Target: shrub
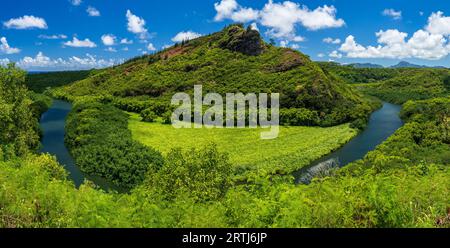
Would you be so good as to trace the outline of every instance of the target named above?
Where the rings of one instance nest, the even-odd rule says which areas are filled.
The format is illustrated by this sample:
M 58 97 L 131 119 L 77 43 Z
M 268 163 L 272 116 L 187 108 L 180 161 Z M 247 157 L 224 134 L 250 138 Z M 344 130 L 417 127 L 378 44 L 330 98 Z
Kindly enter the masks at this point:
M 168 154 L 164 164 L 159 172 L 149 179 L 149 187 L 155 189 L 167 199 L 174 199 L 179 195 L 188 194 L 197 201 L 204 201 L 217 200 L 225 194 L 231 185 L 232 166 L 229 163 L 227 154 L 218 153 L 216 145 L 212 144 L 200 150 L 193 149 L 184 153 L 179 149 L 174 149 Z
M 162 117 L 163 119 L 163 124 L 172 124 L 172 112 L 170 111 L 168 111 L 164 113 Z
M 146 147 L 137 142 L 132 139 L 131 133 L 128 129 L 128 121 L 129 115 L 111 105 L 86 100 L 86 101 L 77 102 L 69 116 L 66 127 L 67 131 L 66 138 L 66 142 L 78 166 L 86 173 L 100 176 L 112 181 L 116 184 L 123 187 L 131 188 L 141 183 L 144 179 L 146 174 L 157 171 L 163 163 L 163 158 L 159 152 L 151 148 Z
M 280 112 L 280 121 L 282 125 L 299 126 L 310 126 L 317 125 L 319 121 L 318 113 L 304 108 L 298 109 L 290 108 L 292 109 L 281 109 Z
M 154 112 L 150 109 L 146 109 L 142 111 L 140 115 L 143 121 L 146 122 L 155 122 L 158 117 L 155 112 Z

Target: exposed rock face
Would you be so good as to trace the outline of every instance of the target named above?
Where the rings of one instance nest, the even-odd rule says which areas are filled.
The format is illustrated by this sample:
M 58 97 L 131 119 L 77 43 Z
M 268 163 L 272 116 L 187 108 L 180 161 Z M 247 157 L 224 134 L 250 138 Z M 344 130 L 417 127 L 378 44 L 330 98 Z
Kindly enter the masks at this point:
M 237 25 L 229 27 L 226 39 L 221 42 L 220 46 L 223 48 L 228 49 L 232 51 L 239 52 L 248 55 L 255 56 L 259 55 L 263 52 L 265 47 L 260 35 L 258 31 L 249 28 L 246 30 L 240 26 Z
M 268 68 L 268 71 L 273 72 L 285 72 L 302 65 L 304 65 L 304 61 L 300 54 L 288 49 L 286 49 L 282 57 L 281 61 L 278 65 Z

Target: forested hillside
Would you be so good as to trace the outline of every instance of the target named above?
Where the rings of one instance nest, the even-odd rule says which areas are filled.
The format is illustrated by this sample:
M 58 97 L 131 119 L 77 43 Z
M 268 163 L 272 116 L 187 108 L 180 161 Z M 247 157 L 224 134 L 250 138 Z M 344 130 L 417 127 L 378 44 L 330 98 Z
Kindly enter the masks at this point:
M 423 100 L 432 98 L 445 96 L 449 94 L 450 90 L 450 69 L 436 68 L 355 68 L 351 65 L 347 66 L 342 66 L 335 63 L 321 62 L 319 64 L 322 69 L 339 77 L 349 84 L 356 85 L 361 91 L 381 98 L 384 100 L 395 103 L 402 104 L 409 100 Z
M 26 86 L 31 90 L 38 93 L 43 93 L 45 90 L 58 87 L 72 83 L 86 78 L 90 75 L 95 73 L 95 71 L 66 71 L 64 72 L 48 72 L 28 74 L 26 76 Z
M 382 81 L 377 84 L 364 86 L 360 87 L 363 91 L 379 97 L 391 102 L 402 104 L 409 100 L 423 100 L 438 97 L 442 97 L 448 95 L 450 92 L 450 69 L 431 69 L 427 68 L 425 69 L 399 69 L 400 75 L 396 77 Z

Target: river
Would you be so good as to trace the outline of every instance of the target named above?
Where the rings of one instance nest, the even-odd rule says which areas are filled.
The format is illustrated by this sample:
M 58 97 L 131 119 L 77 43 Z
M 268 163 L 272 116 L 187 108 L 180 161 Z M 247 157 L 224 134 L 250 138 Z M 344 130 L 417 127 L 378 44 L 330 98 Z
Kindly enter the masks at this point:
M 401 106 L 385 102 L 383 102 L 382 108 L 372 113 L 367 126 L 363 131 L 349 142 L 339 149 L 332 153 L 327 155 L 320 159 L 315 161 L 308 166 L 294 173 L 297 183 L 304 183 L 308 184 L 315 175 L 323 173 L 330 169 L 345 166 L 354 161 L 364 158 L 367 153 L 373 150 L 384 141 L 388 138 L 404 124 L 400 117 Z
M 77 187 L 84 183 L 86 179 L 92 182 L 105 191 L 112 191 L 122 192 L 125 191 L 104 179 L 99 177 L 87 175 L 81 171 L 79 167 L 77 167 L 70 153 L 66 147 L 64 142 L 65 132 L 65 125 L 67 117 L 72 108 L 71 103 L 59 100 L 54 100 L 52 105 L 47 112 L 43 114 L 40 121 L 40 125 L 43 132 L 42 145 L 41 153 L 48 153 L 56 157 L 59 163 L 64 166 L 68 172 L 71 179 Z

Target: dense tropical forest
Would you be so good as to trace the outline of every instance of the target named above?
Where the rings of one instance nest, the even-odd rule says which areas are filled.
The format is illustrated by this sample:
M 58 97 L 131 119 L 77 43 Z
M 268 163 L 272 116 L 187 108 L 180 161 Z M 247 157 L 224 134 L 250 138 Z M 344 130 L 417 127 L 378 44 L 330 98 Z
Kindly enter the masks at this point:
M 410 100 L 423 100 L 436 97 L 443 97 L 447 96 L 450 89 L 450 72 L 448 69 L 432 68 L 355 68 L 351 65 L 345 66 L 341 66 L 335 63 L 320 62 L 319 64 L 323 70 L 337 75 L 348 83 L 354 85 L 362 91 L 368 94 L 373 95 L 393 103 L 402 104 Z
M 0 69 L 0 226 L 9 227 L 450 227 L 450 93 L 448 69 L 409 69 L 357 68 L 329 63 L 316 63 L 297 51 L 275 47 L 262 41 L 257 32 L 234 25 L 220 32 L 177 45 L 155 54 L 136 58 L 118 66 L 81 75 L 76 79 L 56 83 L 52 74 L 29 75 L 12 65 Z M 253 142 L 254 130 L 237 130 L 238 134 L 213 130 L 211 135 L 202 129 L 193 134 L 184 129 L 180 136 L 174 136 L 165 119 L 172 109 L 169 104 L 171 94 L 180 91 L 190 92 L 196 83 L 204 84 L 206 91 L 224 92 L 280 92 L 284 120 L 280 140 L 265 144 Z M 360 160 L 316 178 L 309 185 L 295 184 L 291 172 L 304 166 L 338 148 L 356 135 L 367 123 L 370 113 L 381 106 L 378 99 L 403 104 L 401 116 L 405 123 L 394 135 Z M 77 189 L 64 169 L 51 155 L 38 153 L 40 141 L 39 118 L 51 104 L 51 97 L 72 101 L 73 108 L 67 121 L 66 144 L 79 167 L 88 174 L 98 175 L 128 189 L 127 193 L 105 192 L 89 181 Z M 208 134 L 213 138 L 192 144 L 168 146 L 165 140 L 178 138 L 187 140 Z M 237 139 L 232 143 L 239 151 L 221 141 L 237 134 L 249 140 L 249 144 Z M 34 80 L 46 83 L 31 91 Z M 245 145 L 261 152 L 242 149 Z
M 95 74 L 95 70 L 90 71 L 70 71 L 56 72 L 48 73 L 44 72 L 28 74 L 26 77 L 26 86 L 31 90 L 38 93 L 42 93 L 47 90 L 72 83 L 86 78 L 90 75 Z

